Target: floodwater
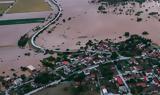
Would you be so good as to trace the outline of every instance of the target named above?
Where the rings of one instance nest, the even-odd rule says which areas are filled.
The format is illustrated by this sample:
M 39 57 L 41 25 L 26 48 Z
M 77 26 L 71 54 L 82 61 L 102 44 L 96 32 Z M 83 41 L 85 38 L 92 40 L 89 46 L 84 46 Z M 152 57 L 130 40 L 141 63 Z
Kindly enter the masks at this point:
M 48 33 L 47 30 L 43 32 L 45 33 L 40 34 L 36 41 L 37 44 L 43 47 L 50 49 L 55 49 L 60 48 L 61 50 L 72 49 L 76 49 L 81 47 L 75 44 L 79 41 L 80 41 L 82 46 L 85 43 L 90 39 L 97 39 L 101 40 L 108 38 L 113 39 L 116 41 L 120 41 L 125 39 L 126 38 L 122 35 L 126 32 L 130 32 L 132 34 L 142 34 L 143 31 L 148 31 L 149 35 L 145 37 L 152 39 L 154 43 L 160 44 L 160 27 L 160 23 L 157 19 L 157 18 L 152 17 L 148 19 L 146 14 L 144 13 L 141 17 L 145 19 L 141 22 L 137 22 L 136 19 L 137 17 L 134 15 L 125 15 L 105 14 L 97 13 L 97 8 L 98 8 L 96 4 L 90 4 L 88 0 L 58 0 L 58 1 L 61 5 L 63 10 L 63 14 L 62 18 L 56 23 L 59 23 L 56 27 L 52 33 Z M 137 7 L 136 6 L 135 11 L 146 10 L 144 9 L 149 8 L 149 12 L 155 11 L 159 11 L 160 9 L 159 5 L 157 3 L 153 2 L 154 3 L 145 3 L 145 7 L 141 9 Z M 69 17 L 73 18 L 69 21 L 67 20 Z M 112 8 L 108 8 L 108 10 L 112 10 Z M 65 19 L 66 21 L 64 22 L 61 20 Z M 50 27 L 50 28 L 54 27 L 54 25 Z M 120 40 L 119 36 L 122 36 Z M 126 7 L 130 7 L 129 5 Z
M 63 9 L 63 15 L 57 23 L 57 25 L 53 25 L 48 29 L 53 29 L 52 33 L 50 33 L 46 32 L 49 30 L 44 31 L 44 33 L 40 34 L 36 40 L 36 43 L 39 45 L 49 49 L 53 49 L 60 48 L 61 50 L 72 49 L 76 49 L 81 47 L 75 44 L 79 41 L 81 41 L 81 45 L 83 45 L 90 39 L 104 39 L 108 38 L 113 39 L 117 39 L 114 41 L 120 41 L 125 39 L 123 36 L 121 40 L 118 36 L 122 36 L 125 32 L 129 32 L 132 34 L 140 34 L 144 31 L 148 31 L 149 35 L 145 37 L 152 39 L 154 43 L 156 43 L 160 45 L 160 26 L 160 22 L 155 18 L 145 19 L 144 21 L 140 22 L 136 22 L 136 18 L 133 14 L 132 16 L 125 15 L 105 14 L 97 13 L 97 5 L 91 4 L 88 3 L 88 0 L 59 0 L 58 2 L 60 3 Z M 4 76 L 9 75 L 13 75 L 11 74 L 16 73 L 21 74 L 20 67 L 22 66 L 26 66 L 31 64 L 37 68 L 39 68 L 40 62 L 38 61 L 44 57 L 44 55 L 42 54 L 38 54 L 34 52 L 28 48 L 24 49 L 19 49 L 17 46 L 17 42 L 20 37 L 39 24 L 35 23 L 36 24 L 12 25 L 0 26 L 0 75 Z M 159 6 L 154 4 L 148 3 L 146 7 L 155 5 L 154 6 L 156 7 L 152 7 L 152 10 L 156 11 L 160 10 Z M 29 56 L 24 56 L 24 53 L 26 53 L 29 52 L 32 54 Z M 13 68 L 17 70 L 16 71 L 12 71 L 9 69 Z M 145 14 L 141 17 L 147 18 Z M 61 20 L 66 19 L 65 23 Z M 71 17 L 71 20 L 68 20 L 69 17 Z M 136 10 L 139 11 L 138 7 Z M 53 27 L 55 27 L 56 26 L 55 30 Z M 109 9 L 110 10 L 113 8 Z
M 17 43 L 20 38 L 20 37 L 29 32 L 34 28 L 37 26 L 40 26 L 46 23 L 48 22 L 46 22 L 44 23 L 38 23 L 22 24 L 8 25 L 4 25 L 0 26 L 0 76 L 13 76 L 13 73 L 15 73 L 18 75 L 24 74 L 29 75 L 29 73 L 27 72 L 22 72 L 20 68 L 22 66 L 24 67 L 29 65 L 33 65 L 38 71 L 41 67 L 41 65 L 40 60 L 44 57 L 46 57 L 42 54 L 38 54 L 33 51 L 35 50 L 30 50 L 30 47 L 28 46 L 24 49 L 20 49 L 17 45 Z M 22 13 L 4 14 L 4 15 L 0 17 L 0 20 L 20 19 L 31 18 L 48 18 L 49 15 L 51 15 L 52 11 L 44 11 L 42 12 L 36 12 Z M 25 56 L 25 53 L 30 53 L 30 56 Z M 32 32 L 28 34 L 30 35 L 34 34 Z M 15 71 L 12 70 L 14 69 Z
M 0 76 L 13 76 L 13 73 L 15 73 L 18 75 L 24 74 L 29 75 L 29 73 L 27 72 L 22 72 L 20 68 L 22 66 L 24 67 L 29 65 L 33 65 L 38 71 L 41 67 L 41 65 L 40 60 L 44 58 L 42 57 L 46 57 L 42 54 L 38 54 L 33 51 L 35 50 L 30 50 L 30 47 L 28 46 L 24 49 L 20 49 L 17 45 L 17 43 L 21 36 L 22 36 L 26 33 L 30 32 L 31 30 L 37 26 L 40 26 L 44 24 L 44 23 L 31 23 L 29 24 L 22 24 L 8 25 L 4 25 L 0 26 Z M 16 19 L 33 18 L 38 18 L 45 17 L 47 18 L 52 11 L 46 11 L 42 12 L 38 12 L 24 13 L 6 14 L 2 17 L 0 17 L 0 20 L 11 19 Z M 30 56 L 25 56 L 25 53 L 30 53 Z M 29 35 L 33 34 L 32 31 Z M 10 69 L 14 69 L 16 71 L 14 71 Z M 48 22 L 44 22 L 46 23 Z
M 0 75 L 3 76 L 8 76 L 12 77 L 13 75 L 13 73 L 15 73 L 19 76 L 23 74 L 30 75 L 30 73 L 28 72 L 22 72 L 20 68 L 21 66 L 26 67 L 24 66 L 32 65 L 37 68 L 38 71 L 41 67 L 40 64 L 41 66 L 39 59 L 40 61 L 43 57 L 43 54 L 37 54 L 32 51 L 31 51 L 27 49 L 21 49 L 17 47 L 11 46 L 9 47 L 0 47 Z M 26 53 L 30 53 L 30 56 L 25 56 L 24 54 Z M 16 70 L 14 71 L 10 70 L 12 69 Z
M 40 24 L 41 23 L 35 23 L 33 24 L 9 25 L 0 26 L 0 75 L 3 76 L 12 76 L 13 73 L 17 73 L 15 74 L 20 75 L 27 72 L 21 72 L 20 67 L 23 66 L 33 65 L 34 66 L 37 68 L 39 68 L 39 64 L 40 64 L 39 60 L 42 59 L 43 55 L 41 54 L 37 54 L 32 51 L 34 50 L 29 50 L 29 48 L 24 49 L 20 49 L 17 45 L 17 43 L 20 37 L 29 31 L 36 26 Z M 30 53 L 32 54 L 29 56 L 25 56 L 24 54 L 29 52 Z M 12 68 L 16 70 L 17 71 L 11 71 Z M 4 72 L 6 73 L 3 73 Z

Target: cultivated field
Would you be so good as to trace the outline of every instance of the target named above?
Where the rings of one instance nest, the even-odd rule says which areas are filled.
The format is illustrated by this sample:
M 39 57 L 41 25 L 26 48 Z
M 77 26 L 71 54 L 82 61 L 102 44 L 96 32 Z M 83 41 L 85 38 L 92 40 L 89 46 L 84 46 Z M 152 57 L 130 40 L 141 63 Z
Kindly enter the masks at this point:
M 6 4 L 0 3 L 0 14 L 1 14 L 7 10 L 11 4 L 7 3 Z M 2 0 L 0 0 L 0 1 L 1 1 Z
M 50 11 L 51 9 L 48 3 L 43 0 L 17 0 L 15 5 L 7 12 L 10 13 L 18 13 L 31 12 L 35 12 L 46 11 Z
M 45 20 L 45 18 L 32 18 L 30 19 L 22 19 L 8 20 L 0 20 L 0 25 L 6 25 L 19 24 L 33 23 L 44 22 Z

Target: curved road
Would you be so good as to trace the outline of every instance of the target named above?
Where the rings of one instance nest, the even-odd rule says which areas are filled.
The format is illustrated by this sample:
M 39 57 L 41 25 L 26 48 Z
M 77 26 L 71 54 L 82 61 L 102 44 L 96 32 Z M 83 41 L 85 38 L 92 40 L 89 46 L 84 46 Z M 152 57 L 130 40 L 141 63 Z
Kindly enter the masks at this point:
M 36 37 L 48 27 L 57 20 L 58 20 L 62 13 L 62 9 L 57 2 L 58 1 L 52 0 L 48 0 L 48 2 L 52 3 L 54 6 L 55 4 L 58 10 L 58 12 L 54 18 L 49 21 L 49 23 L 44 26 L 34 34 L 33 35 L 31 38 L 31 45 L 35 48 L 43 52 L 44 54 L 46 50 L 44 50 L 46 49 L 40 46 L 35 43 Z

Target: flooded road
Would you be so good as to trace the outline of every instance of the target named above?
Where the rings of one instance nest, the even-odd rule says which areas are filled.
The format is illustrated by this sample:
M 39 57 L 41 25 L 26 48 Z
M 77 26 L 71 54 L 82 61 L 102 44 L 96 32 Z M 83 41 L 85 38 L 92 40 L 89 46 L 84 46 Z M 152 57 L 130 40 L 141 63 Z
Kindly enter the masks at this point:
M 36 41 L 36 43 L 43 47 L 50 49 L 59 49 L 63 50 L 70 49 L 76 49 L 80 47 L 80 46 L 75 44 L 79 41 L 80 41 L 82 47 L 88 40 L 93 39 L 100 39 L 98 40 L 109 38 L 109 39 L 113 39 L 116 41 L 120 41 L 125 39 L 126 38 L 122 35 L 126 32 L 130 32 L 132 34 L 142 34 L 142 32 L 146 31 L 150 34 L 149 35 L 145 37 L 152 39 L 154 43 L 160 44 L 160 35 L 159 37 L 160 29 L 160 22 L 156 19 L 151 17 L 150 19 L 145 19 L 141 22 L 137 22 L 136 19 L 135 15 L 125 15 L 105 14 L 97 13 L 97 5 L 91 4 L 90 4 L 88 0 L 58 0 L 62 6 L 63 12 L 62 18 L 58 21 L 55 29 L 53 29 L 52 33 L 48 33 L 47 31 L 44 31 L 44 33 L 40 34 Z M 159 6 L 154 3 L 146 3 L 144 8 L 140 9 L 135 7 L 135 11 L 143 10 L 149 7 L 151 7 L 149 11 L 158 11 L 160 10 Z M 143 14 L 145 15 L 142 15 L 143 18 L 147 18 L 147 15 Z M 55 25 L 54 25 L 49 28 L 51 28 L 55 27 Z M 71 21 L 67 19 L 71 17 Z M 122 36 L 120 40 L 119 36 Z M 108 9 L 111 10 L 112 8 Z

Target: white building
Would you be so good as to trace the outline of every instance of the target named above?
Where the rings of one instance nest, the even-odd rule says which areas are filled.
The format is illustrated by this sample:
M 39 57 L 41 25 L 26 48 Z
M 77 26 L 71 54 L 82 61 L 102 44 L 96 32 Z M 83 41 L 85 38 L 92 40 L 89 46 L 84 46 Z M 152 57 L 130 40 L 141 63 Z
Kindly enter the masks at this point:
M 17 85 L 21 84 L 23 80 L 21 78 L 17 78 L 19 79 L 14 80 L 14 84 Z
M 26 67 L 28 68 L 27 69 L 31 72 L 37 71 L 36 70 L 36 68 L 34 66 L 30 65 Z

